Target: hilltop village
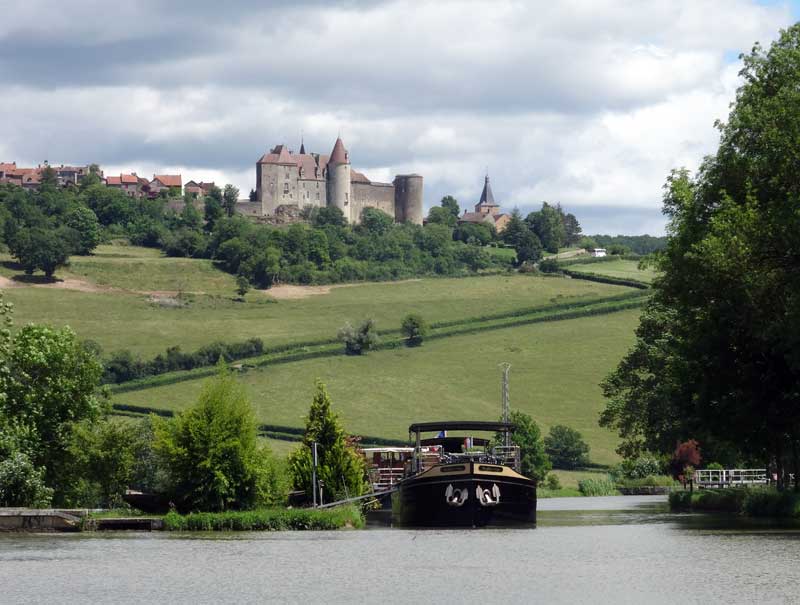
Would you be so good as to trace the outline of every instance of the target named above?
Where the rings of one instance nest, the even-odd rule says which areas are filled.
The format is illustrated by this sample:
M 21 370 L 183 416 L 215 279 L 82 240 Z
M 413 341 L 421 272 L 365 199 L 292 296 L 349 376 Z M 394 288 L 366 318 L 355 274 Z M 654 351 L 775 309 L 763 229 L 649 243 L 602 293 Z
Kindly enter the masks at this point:
M 349 152 L 339 136 L 329 154 L 307 152 L 303 141 L 297 154 L 284 144 L 276 145 L 256 161 L 255 187 L 248 198 L 235 200 L 235 212 L 264 222 L 280 224 L 300 221 L 303 210 L 325 207 L 337 207 L 349 223 L 360 223 L 364 208 L 375 208 L 390 216 L 398 223 L 408 222 L 421 225 L 424 217 L 423 176 L 416 174 L 396 175 L 391 183 L 372 181 L 363 173 L 352 167 Z M 28 190 L 38 190 L 41 185 L 44 171 L 51 170 L 58 187 L 78 187 L 89 174 L 95 174 L 106 187 L 119 190 L 129 197 L 154 199 L 160 197 L 167 199 L 171 208 L 179 211 L 188 199 L 201 200 L 215 189 L 215 183 L 198 180 L 184 182 L 182 174 L 155 174 L 150 179 L 133 172 L 107 176 L 98 164 L 74 166 L 44 163 L 34 167 L 19 167 L 16 162 L 0 163 L 0 183 L 13 184 Z M 510 219 L 510 214 L 501 212 L 495 200 L 487 174 L 481 195 L 472 212 L 465 211 L 457 220 L 461 223 L 484 224 L 501 233 Z

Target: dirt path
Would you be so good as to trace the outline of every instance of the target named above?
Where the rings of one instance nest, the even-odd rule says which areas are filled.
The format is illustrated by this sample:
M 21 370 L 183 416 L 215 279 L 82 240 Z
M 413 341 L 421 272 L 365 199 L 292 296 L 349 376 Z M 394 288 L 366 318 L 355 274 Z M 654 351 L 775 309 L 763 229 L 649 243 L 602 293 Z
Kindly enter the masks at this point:
M 287 284 L 278 285 L 267 289 L 262 289 L 257 291 L 278 300 L 295 300 L 304 299 L 312 296 L 328 294 L 335 288 L 357 287 L 367 285 L 384 285 L 389 284 L 393 285 L 421 281 L 421 277 L 407 280 L 376 282 L 360 282 L 315 286 L 302 286 Z
M 14 280 L 0 275 L 0 289 L 29 287 L 72 290 L 76 291 L 94 293 L 118 291 L 120 290 L 110 287 L 97 285 L 87 281 L 73 278 L 57 279 L 51 282 L 31 282 Z

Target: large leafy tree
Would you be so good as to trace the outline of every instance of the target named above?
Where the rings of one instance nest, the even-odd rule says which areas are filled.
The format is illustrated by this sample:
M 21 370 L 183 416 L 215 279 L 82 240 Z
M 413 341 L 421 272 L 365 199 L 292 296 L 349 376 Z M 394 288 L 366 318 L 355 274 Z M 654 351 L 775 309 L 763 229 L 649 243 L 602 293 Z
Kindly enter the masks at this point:
M 530 213 L 525 219 L 531 229 L 537 236 L 546 250 L 552 253 L 557 253 L 559 248 L 566 242 L 566 235 L 565 226 L 562 218 L 563 214 L 559 208 L 550 205 L 546 202 L 543 202 L 541 210 L 536 212 Z
M 667 248 L 657 256 L 656 266 L 661 272 L 632 349 L 603 386 L 609 399 L 601 424 L 618 429 L 623 438 L 622 451 L 630 454 L 647 446 L 667 453 L 678 441 L 696 438 L 710 459 L 774 464 L 782 477 L 786 467 L 800 479 L 800 305 L 800 160 L 797 150 L 800 139 L 800 24 L 784 31 L 768 51 L 757 44 L 743 60 L 743 81 L 727 123 L 719 123 L 721 137 L 718 152 L 706 160 L 693 180 L 686 171 L 676 171 L 668 178 L 663 209 L 669 219 Z
M 46 485 L 55 489 L 56 502 L 64 502 L 70 483 L 74 478 L 71 473 L 69 448 L 74 428 L 81 422 L 95 422 L 101 415 L 106 404 L 95 394 L 102 369 L 94 355 L 84 348 L 69 328 L 56 329 L 45 326 L 27 325 L 20 329 L 12 340 L 6 361 L 8 373 L 3 382 L 3 401 L 0 405 L 0 417 L 21 436 L 19 445 L 37 468 L 44 468 Z
M 342 427 L 337 415 L 332 411 L 331 400 L 323 383 L 317 381 L 316 390 L 307 418 L 302 447 L 298 448 L 289 458 L 289 467 L 295 489 L 305 490 L 306 494 L 312 494 L 312 445 L 315 441 L 318 445 L 318 462 L 317 477 L 323 483 L 327 501 L 364 494 L 368 488 L 365 459 L 356 448 L 353 440 L 349 438 Z

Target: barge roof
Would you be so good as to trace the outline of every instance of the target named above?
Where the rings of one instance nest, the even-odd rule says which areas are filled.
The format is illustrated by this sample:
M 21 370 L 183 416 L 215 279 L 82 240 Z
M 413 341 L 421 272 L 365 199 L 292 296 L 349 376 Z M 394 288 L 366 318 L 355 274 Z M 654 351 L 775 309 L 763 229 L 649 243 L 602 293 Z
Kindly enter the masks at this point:
M 515 427 L 512 423 L 477 421 L 436 421 L 432 422 L 413 423 L 409 427 L 409 433 L 451 430 L 486 431 L 495 432 L 514 431 Z

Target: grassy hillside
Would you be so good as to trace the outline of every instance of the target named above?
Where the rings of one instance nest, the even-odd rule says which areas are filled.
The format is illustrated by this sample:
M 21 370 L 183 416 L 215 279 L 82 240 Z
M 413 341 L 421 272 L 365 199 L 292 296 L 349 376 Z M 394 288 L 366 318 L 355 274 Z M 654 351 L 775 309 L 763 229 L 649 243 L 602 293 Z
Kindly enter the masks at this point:
M 640 270 L 638 266 L 639 261 L 631 260 L 616 259 L 605 262 L 601 262 L 589 264 L 576 264 L 567 266 L 571 271 L 576 272 L 593 274 L 625 279 L 631 279 L 649 283 L 655 278 L 655 271 L 651 268 Z
M 596 463 L 614 463 L 616 436 L 597 426 L 597 415 L 604 405 L 598 383 L 610 372 L 633 341 L 633 331 L 637 323 L 638 311 L 627 311 L 609 315 L 511 328 L 429 342 L 419 349 L 399 349 L 375 352 L 365 356 L 310 360 L 250 371 L 241 378 L 251 395 L 261 422 L 301 427 L 313 391 L 315 377 L 327 383 L 336 408 L 351 432 L 403 439 L 411 421 L 446 419 L 492 419 L 499 415 L 499 362 L 511 362 L 511 406 L 529 413 L 546 428 L 554 424 L 566 424 L 580 430 L 592 447 L 591 458 Z M 197 399 L 202 380 L 116 395 L 114 401 L 180 411 Z
M 6 299 L 16 304 L 15 317 L 18 326 L 30 321 L 72 326 L 81 337 L 96 340 L 107 352 L 125 347 L 148 357 L 175 344 L 189 351 L 215 340 L 236 341 L 260 336 L 268 346 L 295 341 L 333 337 L 346 320 L 356 322 L 369 317 L 376 319 L 380 329 L 398 328 L 403 315 L 416 311 L 432 322 L 562 302 L 600 298 L 626 292 L 626 288 L 577 280 L 564 280 L 522 275 L 508 275 L 455 279 L 427 279 L 398 283 L 365 283 L 331 287 L 328 293 L 274 300 L 268 291 L 249 292 L 245 303 L 234 300 L 233 278 L 204 260 L 162 258 L 147 248 L 107 246 L 91 257 L 74 257 L 68 271 L 57 274 L 61 279 L 82 280 L 77 286 L 104 286 L 97 292 L 25 285 L 5 290 Z M 293 289 L 293 296 L 328 290 L 328 288 Z M 183 295 L 176 307 L 173 293 L 177 291 L 206 293 Z M 4 276 L 15 275 L 13 269 L 3 266 Z

